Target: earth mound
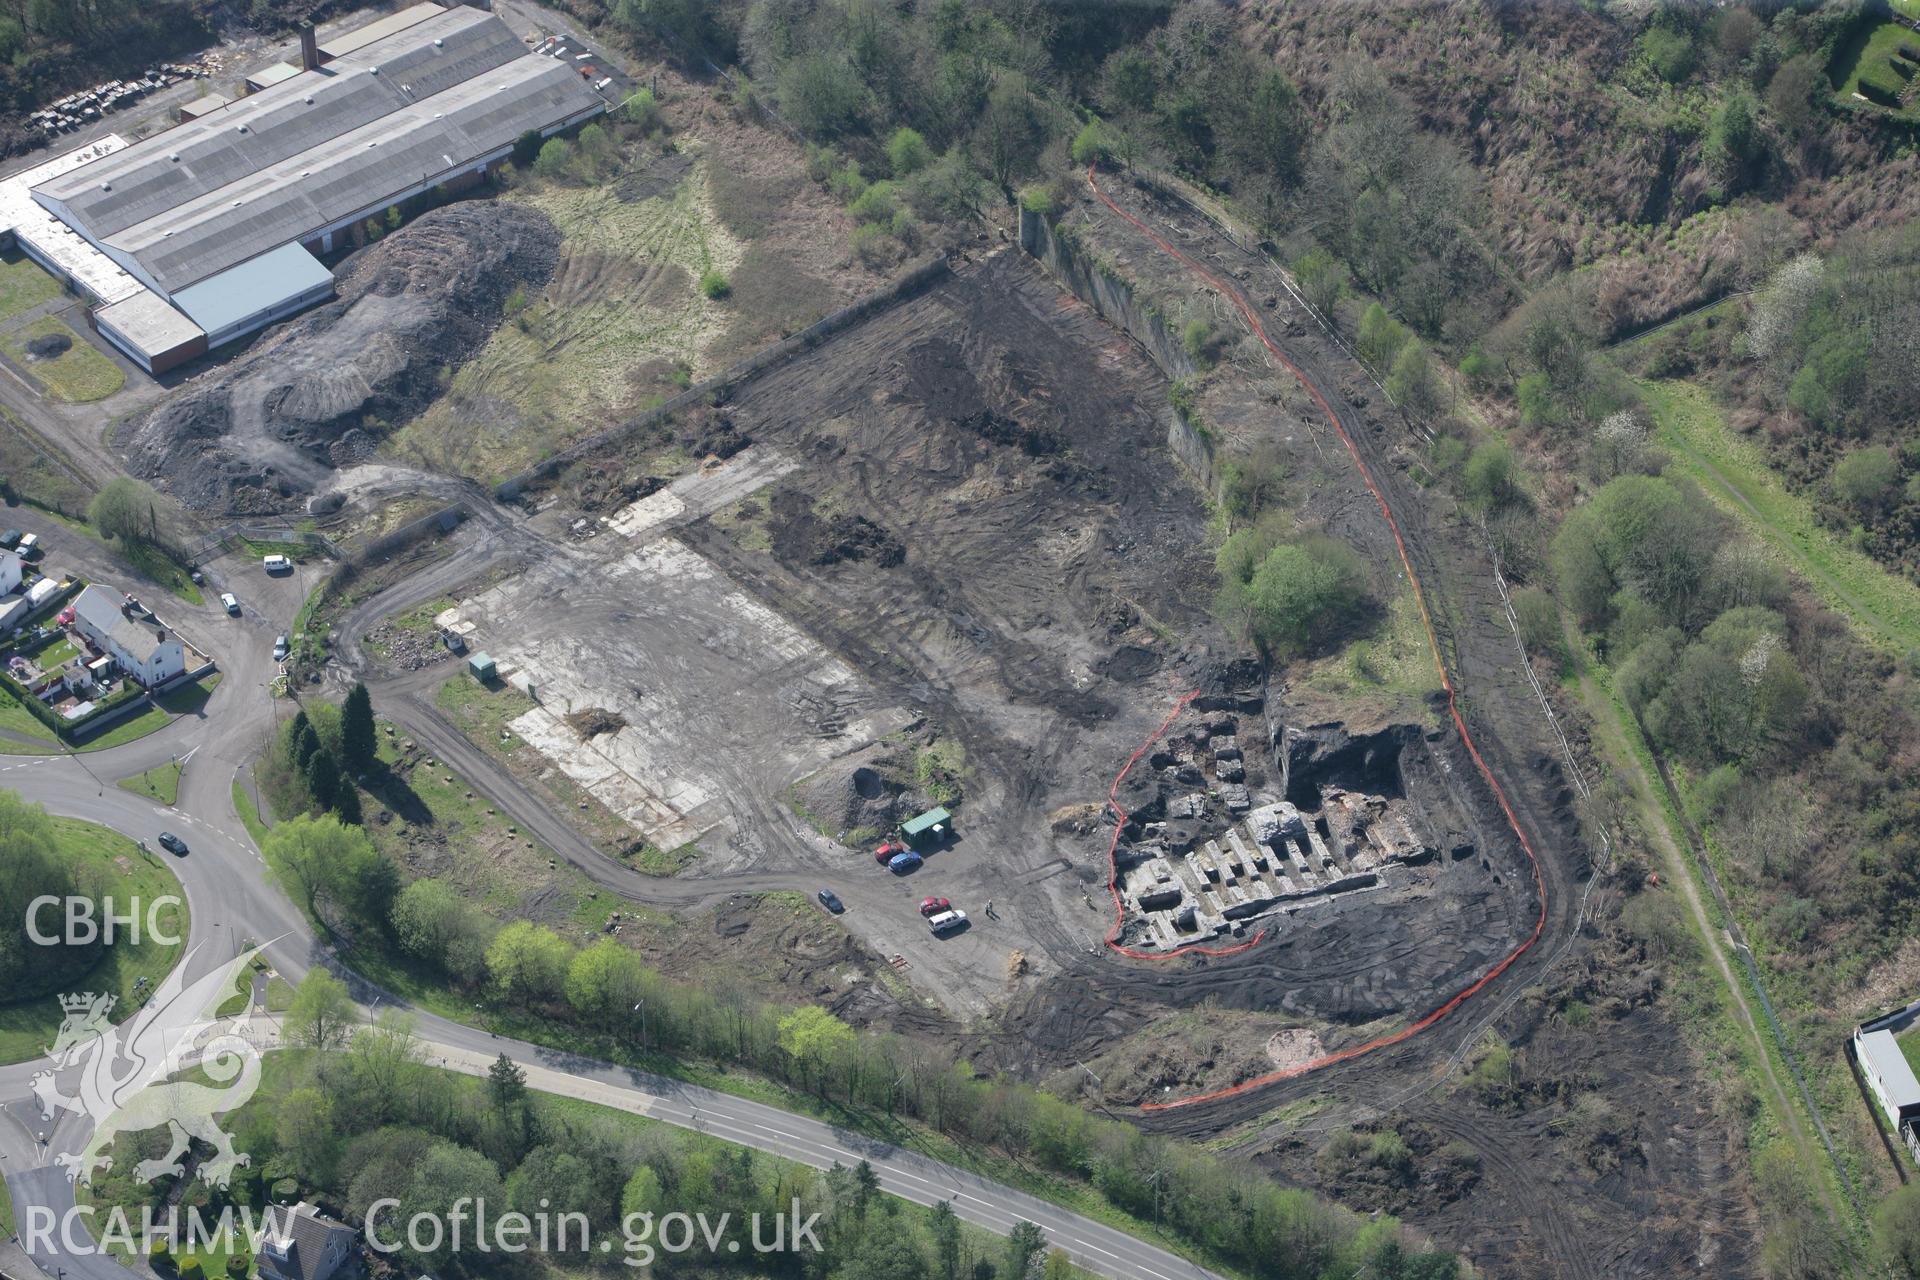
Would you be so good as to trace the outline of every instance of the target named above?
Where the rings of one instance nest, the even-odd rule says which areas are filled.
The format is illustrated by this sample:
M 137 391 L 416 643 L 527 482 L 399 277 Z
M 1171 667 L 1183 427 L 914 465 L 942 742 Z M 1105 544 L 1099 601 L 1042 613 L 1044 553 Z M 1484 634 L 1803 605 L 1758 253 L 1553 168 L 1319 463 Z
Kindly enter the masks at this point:
M 131 469 L 200 510 L 268 513 L 302 505 L 308 493 L 325 486 L 333 469 L 366 459 L 389 427 L 408 421 L 441 391 L 448 376 L 478 350 L 498 323 L 505 300 L 516 289 L 532 291 L 548 280 L 557 262 L 559 234 L 545 216 L 521 204 L 474 201 L 430 211 L 353 258 L 338 280 L 338 299 L 272 330 L 249 350 L 149 413 L 123 441 Z
M 29 340 L 25 345 L 26 354 L 32 359 L 41 360 L 54 359 L 67 352 L 72 346 L 72 338 L 64 333 L 51 333 L 38 336 Z

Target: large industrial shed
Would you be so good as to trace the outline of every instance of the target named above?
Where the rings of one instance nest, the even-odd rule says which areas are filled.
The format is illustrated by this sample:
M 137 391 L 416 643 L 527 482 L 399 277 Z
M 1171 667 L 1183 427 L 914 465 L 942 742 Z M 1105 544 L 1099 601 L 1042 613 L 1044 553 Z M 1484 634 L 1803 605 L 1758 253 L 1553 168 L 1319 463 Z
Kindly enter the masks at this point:
M 306 69 L 240 100 L 43 181 L 30 194 L 55 219 L 145 287 L 130 298 L 111 299 L 95 316 L 101 332 L 151 373 L 259 329 L 331 295 L 331 275 L 316 260 L 344 230 L 424 191 L 475 181 L 526 133 L 554 134 L 606 110 L 608 104 L 572 66 L 530 53 L 499 19 L 479 9 L 460 7 L 431 13 L 326 62 L 307 40 Z M 171 321 L 152 304 L 155 297 L 180 318 Z

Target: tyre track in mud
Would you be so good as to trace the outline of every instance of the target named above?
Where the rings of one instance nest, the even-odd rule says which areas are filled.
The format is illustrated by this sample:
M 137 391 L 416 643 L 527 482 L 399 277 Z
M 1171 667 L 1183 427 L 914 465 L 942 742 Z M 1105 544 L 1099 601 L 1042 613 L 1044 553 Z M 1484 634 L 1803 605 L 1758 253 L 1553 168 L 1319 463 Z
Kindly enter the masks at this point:
M 1538 1231 L 1549 1256 L 1555 1260 L 1559 1269 L 1554 1274 L 1573 1280 L 1600 1280 L 1601 1272 L 1595 1267 L 1591 1251 L 1583 1246 L 1568 1225 L 1560 1203 L 1555 1197 L 1531 1193 L 1530 1189 L 1537 1179 L 1508 1148 L 1503 1140 L 1455 1110 L 1431 1105 L 1414 1114 L 1423 1125 L 1449 1138 L 1466 1143 L 1479 1155 L 1485 1168 L 1499 1175 L 1502 1193 L 1521 1210 L 1525 1227 Z

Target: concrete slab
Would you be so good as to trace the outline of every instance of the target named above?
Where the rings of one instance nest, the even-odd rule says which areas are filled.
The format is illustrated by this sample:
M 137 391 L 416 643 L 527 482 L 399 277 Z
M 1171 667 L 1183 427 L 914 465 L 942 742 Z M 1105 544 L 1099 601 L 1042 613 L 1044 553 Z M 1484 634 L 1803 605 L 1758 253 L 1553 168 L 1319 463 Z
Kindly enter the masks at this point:
M 661 530 L 686 514 L 722 505 L 779 473 L 784 461 L 769 453 L 756 460 L 742 457 L 627 507 L 609 525 L 633 536 L 640 545 L 614 544 L 611 558 L 584 552 L 553 558 L 450 609 L 438 619 L 532 683 L 539 705 L 516 718 L 511 729 L 650 842 L 664 849 L 695 842 L 707 855 L 700 868 L 714 873 L 754 866 L 767 807 L 796 779 L 911 722 L 911 714 L 878 698 L 854 671 L 768 607 L 746 595 L 707 560 Z M 583 741 L 565 717 L 591 707 L 616 712 L 627 726 Z
M 752 446 L 730 458 L 684 476 L 665 488 L 632 503 L 603 521 L 612 532 L 636 539 L 650 539 L 677 526 L 704 517 L 746 497 L 799 467 L 796 461 L 766 446 Z

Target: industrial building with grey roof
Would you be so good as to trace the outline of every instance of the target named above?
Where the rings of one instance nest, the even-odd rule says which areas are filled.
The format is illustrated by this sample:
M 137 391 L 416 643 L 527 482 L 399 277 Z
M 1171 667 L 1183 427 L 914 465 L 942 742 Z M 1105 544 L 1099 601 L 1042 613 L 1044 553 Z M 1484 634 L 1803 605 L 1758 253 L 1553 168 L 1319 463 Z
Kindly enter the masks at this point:
M 260 328 L 331 295 L 331 275 L 316 261 L 343 231 L 419 193 L 475 178 L 507 155 L 521 136 L 554 134 L 607 109 L 608 103 L 577 67 L 529 52 L 499 18 L 478 9 L 420 4 L 384 20 L 378 37 L 354 43 L 329 62 L 308 35 L 304 70 L 225 106 L 50 177 L 31 189 L 32 200 L 145 287 L 131 297 L 107 299 L 95 316 L 100 331 L 144 367 L 155 372 Z M 156 296 L 177 319 L 153 306 Z M 31 234 L 15 228 L 24 248 Z

